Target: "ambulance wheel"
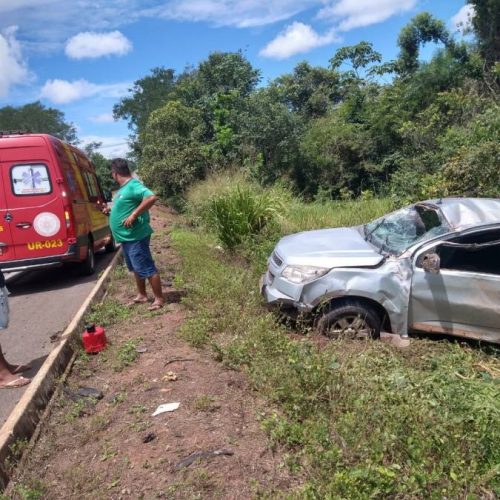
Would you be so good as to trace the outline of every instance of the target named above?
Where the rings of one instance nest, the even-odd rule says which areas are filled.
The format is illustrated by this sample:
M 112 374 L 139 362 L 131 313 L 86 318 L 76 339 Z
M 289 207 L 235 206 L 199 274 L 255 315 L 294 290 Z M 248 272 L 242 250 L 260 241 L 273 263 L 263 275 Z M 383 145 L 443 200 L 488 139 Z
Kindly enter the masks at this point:
M 80 264 L 80 270 L 82 275 L 87 276 L 92 275 L 95 271 L 95 256 L 94 252 L 93 243 L 90 239 L 87 246 L 87 252 L 85 260 Z
M 105 252 L 108 253 L 112 253 L 116 251 L 117 247 L 116 243 L 112 235 L 109 237 L 111 238 L 109 243 L 106 245 L 105 246 Z

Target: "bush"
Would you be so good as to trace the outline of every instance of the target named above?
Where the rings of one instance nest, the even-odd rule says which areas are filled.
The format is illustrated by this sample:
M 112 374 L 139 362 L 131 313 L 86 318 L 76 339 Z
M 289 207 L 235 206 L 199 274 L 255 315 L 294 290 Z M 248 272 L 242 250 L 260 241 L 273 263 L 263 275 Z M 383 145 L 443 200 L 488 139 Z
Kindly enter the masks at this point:
M 219 239 L 226 248 L 232 250 L 246 239 L 259 235 L 267 225 L 278 217 L 280 210 L 284 205 L 272 192 L 264 191 L 259 192 L 249 186 L 238 186 L 225 194 L 214 197 L 209 203 L 206 218 L 209 225 L 213 227 Z

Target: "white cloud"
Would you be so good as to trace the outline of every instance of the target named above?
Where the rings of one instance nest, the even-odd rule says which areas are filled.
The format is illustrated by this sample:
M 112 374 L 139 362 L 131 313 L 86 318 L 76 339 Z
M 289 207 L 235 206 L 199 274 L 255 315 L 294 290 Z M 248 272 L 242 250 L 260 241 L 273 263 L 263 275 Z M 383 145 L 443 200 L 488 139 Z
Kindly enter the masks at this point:
M 170 0 L 170 1 L 145 11 L 143 14 L 185 21 L 202 21 L 211 23 L 218 26 L 234 26 L 242 28 L 260 26 L 270 24 L 288 19 L 309 8 L 322 3 L 322 0 L 269 0 L 265 2 L 261 0 Z
M 104 113 L 90 117 L 90 121 L 97 123 L 111 123 L 115 121 L 112 113 Z
M 307 9 L 324 5 L 324 0 L 247 0 L 76 0 L 72 1 L 62 0 L 0 0 L 0 28 L 7 23 L 23 22 L 23 29 L 30 33 L 30 40 L 43 40 L 44 46 L 52 49 L 75 33 L 86 31 L 96 32 L 113 30 L 142 18 L 160 18 L 192 22 L 205 22 L 218 26 L 255 27 L 286 20 Z M 31 48 L 37 49 L 34 43 Z
M 348 31 L 355 28 L 367 26 L 384 21 L 396 14 L 411 10 L 416 5 L 418 0 L 341 0 L 332 3 L 321 9 L 317 16 L 322 19 L 331 19 L 338 23 L 338 30 L 343 31 Z
M 383 21 L 396 14 L 411 10 L 419 0 L 236 0 L 25 0 L 0 0 L 0 28 L 22 22 L 23 32 L 29 35 L 26 45 L 30 50 L 46 51 L 59 49 L 62 43 L 76 33 L 89 32 L 108 32 L 143 18 L 159 18 L 189 22 L 204 22 L 216 26 L 232 26 L 242 28 L 261 26 L 288 20 L 297 15 L 312 9 L 319 9 L 318 17 L 331 23 L 331 27 L 336 31 L 345 31 Z M 91 56 L 92 50 L 85 50 L 86 57 Z M 105 48 L 97 46 L 98 51 Z
M 82 148 L 88 144 L 96 142 L 101 143 L 101 147 L 96 150 L 108 159 L 119 157 L 125 158 L 130 150 L 126 137 L 118 136 L 107 136 L 90 135 L 86 136 L 80 137 Z
M 288 26 L 273 40 L 264 48 L 260 51 L 260 55 L 271 58 L 280 59 L 285 59 L 293 55 L 307 52 L 315 48 L 327 45 L 337 40 L 335 33 L 331 31 L 322 36 L 317 33 L 308 25 L 299 22 L 295 22 Z
M 107 33 L 83 32 L 78 34 L 69 39 L 66 45 L 65 50 L 66 55 L 73 59 L 96 58 L 113 55 L 123 56 L 132 50 L 132 44 L 121 32 L 117 31 Z
M 123 97 L 128 91 L 131 83 L 105 84 L 95 84 L 83 79 L 72 81 L 54 79 L 46 82 L 41 91 L 40 97 L 45 98 L 56 104 L 66 104 L 73 101 L 96 96 L 118 98 Z
M 19 24 L 26 39 L 23 43 L 29 51 L 44 52 L 58 50 L 64 47 L 66 40 L 77 33 L 84 32 L 108 32 L 133 22 L 142 17 L 144 0 L 0 0 L 0 30 L 11 24 Z M 147 5 L 153 1 L 158 2 L 163 0 L 147 0 Z
M 454 28 L 462 32 L 468 28 L 469 28 L 471 24 L 471 19 L 475 16 L 475 11 L 473 5 L 467 4 L 462 7 L 456 15 L 451 18 L 451 23 Z
M 30 75 L 27 66 L 22 57 L 21 48 L 16 38 L 17 26 L 11 26 L 4 31 L 4 34 L 0 33 L 0 98 L 7 96 L 12 85 L 23 83 L 30 79 Z

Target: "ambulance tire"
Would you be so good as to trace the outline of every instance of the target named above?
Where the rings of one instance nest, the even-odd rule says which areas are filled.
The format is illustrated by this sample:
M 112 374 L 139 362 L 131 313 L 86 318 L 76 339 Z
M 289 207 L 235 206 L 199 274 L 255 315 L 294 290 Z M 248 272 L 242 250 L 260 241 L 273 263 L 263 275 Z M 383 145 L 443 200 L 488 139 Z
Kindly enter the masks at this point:
M 85 260 L 80 263 L 80 273 L 84 276 L 89 276 L 95 273 L 95 255 L 93 245 L 93 240 L 89 237 L 87 248 L 87 252 Z

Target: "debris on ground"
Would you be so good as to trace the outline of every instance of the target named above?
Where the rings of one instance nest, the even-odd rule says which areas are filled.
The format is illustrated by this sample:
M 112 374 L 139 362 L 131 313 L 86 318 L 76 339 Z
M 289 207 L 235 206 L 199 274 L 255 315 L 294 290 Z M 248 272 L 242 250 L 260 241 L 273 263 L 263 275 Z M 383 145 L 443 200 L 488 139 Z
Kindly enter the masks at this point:
M 190 455 L 179 462 L 175 465 L 174 470 L 179 470 L 189 466 L 197 460 L 208 459 L 219 456 L 233 456 L 234 452 L 230 450 L 224 449 L 217 450 L 200 452 L 197 452 Z
M 142 442 L 146 444 L 152 441 L 157 437 L 156 433 L 152 432 L 150 432 L 144 437 Z
M 90 387 L 80 387 L 76 390 L 71 390 L 68 386 L 64 385 L 63 387 L 63 391 L 66 396 L 73 401 L 77 401 L 81 399 L 90 398 L 97 400 L 101 400 L 104 396 L 103 392 L 98 389 Z
M 162 378 L 162 380 L 167 381 L 176 381 L 178 378 L 176 373 L 171 371 L 168 371 Z
M 152 415 L 152 416 L 156 416 L 163 413 L 167 412 L 171 412 L 176 410 L 180 407 L 180 402 L 175 402 L 173 403 L 168 403 L 159 405 L 155 411 Z

